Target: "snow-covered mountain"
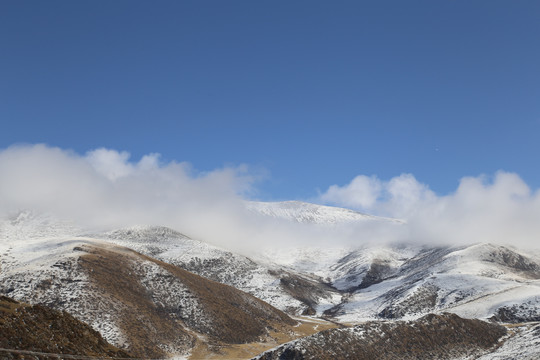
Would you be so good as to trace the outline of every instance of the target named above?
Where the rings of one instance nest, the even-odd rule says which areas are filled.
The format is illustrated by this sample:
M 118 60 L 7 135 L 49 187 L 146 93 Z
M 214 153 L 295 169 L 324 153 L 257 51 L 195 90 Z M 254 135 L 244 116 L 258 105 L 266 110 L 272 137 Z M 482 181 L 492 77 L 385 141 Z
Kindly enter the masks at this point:
M 165 262 L 176 265 L 191 272 L 212 280 L 229 285 L 253 295 L 267 302 L 273 306 L 291 314 L 321 313 L 327 309 L 340 303 L 341 297 L 340 293 L 325 283 L 316 275 L 298 272 L 268 263 L 257 262 L 245 256 L 228 251 L 201 241 L 192 239 L 180 233 L 164 227 L 148 226 L 138 226 L 104 233 L 91 235 L 104 241 L 127 247 Z M 307 293 L 299 294 L 290 286 L 293 282 L 301 285 L 306 289 Z
M 363 279 L 359 287 L 353 290 L 343 303 L 329 312 L 343 321 L 356 321 L 378 317 L 385 318 L 404 318 L 417 317 L 427 313 L 449 311 L 468 318 L 481 318 L 500 317 L 502 312 L 507 315 L 506 320 L 538 320 L 540 315 L 540 259 L 523 254 L 505 247 L 488 244 L 479 244 L 463 247 L 423 248 L 414 256 L 392 262 L 382 262 L 376 259 L 359 274 Z
M 253 212 L 270 217 L 301 223 L 322 224 L 336 224 L 363 221 L 386 221 L 399 223 L 403 223 L 403 220 L 380 217 L 364 214 L 348 209 L 320 205 L 297 201 L 285 201 L 281 202 L 246 202 L 246 207 Z
M 271 249 L 252 257 L 262 263 L 271 263 L 293 272 L 306 275 L 314 275 L 338 291 L 342 297 L 340 304 L 325 310 L 325 314 L 345 322 L 355 322 L 378 318 L 417 318 L 431 312 L 451 311 L 467 318 L 492 318 L 504 321 L 540 321 L 540 256 L 533 252 L 524 252 L 511 247 L 485 243 L 457 246 L 444 246 L 409 244 L 385 244 L 377 245 L 324 247 L 320 246 Z M 298 202 L 277 203 L 251 203 L 252 208 L 268 216 L 299 222 L 310 222 L 320 224 L 332 224 L 349 221 L 385 221 L 396 223 L 400 220 L 371 217 L 342 209 Z
M 429 313 L 451 312 L 465 318 L 477 318 L 505 323 L 525 323 L 540 320 L 540 257 L 535 253 L 488 243 L 454 246 L 433 246 L 414 244 L 373 244 L 358 246 L 306 246 L 294 248 L 270 247 L 247 256 L 184 235 L 180 230 L 157 226 L 138 226 L 98 232 L 79 229 L 75 224 L 32 212 L 20 212 L 0 221 L 0 294 L 33 304 L 40 303 L 71 313 L 97 330 L 110 342 L 133 353 L 149 356 L 186 355 L 211 342 L 230 343 L 268 339 L 278 329 L 293 335 L 292 321 L 279 310 L 293 316 L 308 315 L 348 324 L 372 320 L 389 321 L 418 319 Z M 328 228 L 338 224 L 375 222 L 407 226 L 399 220 L 374 217 L 348 210 L 298 202 L 266 203 L 249 202 L 246 206 L 258 216 Z M 146 347 L 140 341 L 156 329 L 164 335 Z M 537 332 L 523 328 L 524 334 L 534 339 Z M 238 326 L 251 330 L 239 333 Z
M 275 263 L 295 272 L 315 275 L 339 291 L 342 296 L 342 302 L 336 306 L 326 310 L 325 314 L 346 322 L 355 322 L 378 318 L 415 318 L 431 312 L 449 311 L 468 318 L 495 318 L 504 321 L 540 321 L 540 257 L 508 247 L 484 243 L 458 247 L 395 246 L 389 245 L 350 249 L 343 248 L 325 249 L 321 247 L 278 250 L 264 256 L 266 262 L 275 258 Z
M 64 310 L 90 325 L 108 341 L 137 356 L 146 358 L 165 357 L 172 355 L 189 355 L 194 348 L 206 348 L 212 344 L 230 344 L 273 341 L 272 332 L 292 333 L 296 322 L 284 313 L 255 297 L 229 286 L 204 278 L 173 265 L 139 253 L 132 249 L 99 239 L 86 236 L 61 236 L 56 232 L 53 237 L 29 236 L 18 228 L 28 226 L 33 228 L 31 234 L 48 234 L 45 229 L 38 229 L 44 222 L 29 218 L 24 221 L 11 221 L 2 228 L 5 235 L 0 241 L 0 294 L 33 304 L 40 304 L 59 310 Z M 172 229 L 154 228 L 145 233 L 155 239 L 166 234 L 176 234 Z M 141 238 L 132 233 L 133 243 L 142 242 Z

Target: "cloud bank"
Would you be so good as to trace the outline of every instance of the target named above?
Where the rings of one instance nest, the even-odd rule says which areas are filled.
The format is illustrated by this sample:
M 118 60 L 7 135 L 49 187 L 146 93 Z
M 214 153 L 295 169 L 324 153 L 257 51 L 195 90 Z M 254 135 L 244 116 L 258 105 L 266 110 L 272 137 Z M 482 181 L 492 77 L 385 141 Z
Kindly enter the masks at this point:
M 246 166 L 226 167 L 203 173 L 195 171 L 190 164 L 181 162 L 163 162 L 158 154 L 148 154 L 137 160 L 132 160 L 129 153 L 100 148 L 82 155 L 63 149 L 41 145 L 12 146 L 0 151 L 0 216 L 23 210 L 51 213 L 63 219 L 69 219 L 89 230 L 106 230 L 141 224 L 168 226 L 193 237 L 238 251 L 262 248 L 266 246 L 304 246 L 308 245 L 351 246 L 382 242 L 413 242 L 435 244 L 456 244 L 488 242 L 536 247 L 540 246 L 540 195 L 538 191 L 532 191 L 517 174 L 500 172 L 491 177 L 485 176 L 463 178 L 454 193 L 440 197 L 410 174 L 403 174 L 386 181 L 373 176 L 360 175 L 344 186 L 333 185 L 318 197 L 317 202 L 356 209 L 369 214 L 391 217 L 405 220 L 406 224 L 384 221 L 370 221 L 332 226 L 311 226 L 258 216 L 246 209 L 245 200 L 255 193 L 259 176 Z
M 187 163 L 170 162 L 162 163 L 158 154 L 149 154 L 136 161 L 130 161 L 130 153 L 106 149 L 97 149 L 81 155 L 68 151 L 43 145 L 11 147 L 0 152 L 0 211 L 3 215 L 22 210 L 30 210 L 52 214 L 64 219 L 69 219 L 88 229 L 106 229 L 143 224 L 170 226 L 192 236 L 222 242 L 234 242 L 241 234 L 234 229 L 244 226 L 242 196 L 252 191 L 256 175 L 250 174 L 245 166 L 227 167 L 204 173 L 198 173 Z
M 532 190 L 517 174 L 500 171 L 493 176 L 463 177 L 456 191 L 449 195 L 438 196 L 425 184 L 418 182 L 412 174 L 403 174 L 386 181 L 373 176 L 369 177 L 360 174 L 348 184 L 343 186 L 334 185 L 320 195 L 320 200 L 326 203 L 341 206 L 348 206 L 364 212 L 403 219 L 408 223 L 398 232 L 393 234 L 396 241 L 412 241 L 447 244 L 458 244 L 484 242 L 534 247 L 540 247 L 540 192 Z

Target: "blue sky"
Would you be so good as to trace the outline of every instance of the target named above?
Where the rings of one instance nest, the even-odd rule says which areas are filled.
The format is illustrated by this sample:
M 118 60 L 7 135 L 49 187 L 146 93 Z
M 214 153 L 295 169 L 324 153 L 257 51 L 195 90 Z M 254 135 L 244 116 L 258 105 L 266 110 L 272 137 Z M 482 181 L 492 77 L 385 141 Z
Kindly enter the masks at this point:
M 499 170 L 517 173 L 532 189 L 540 188 L 540 174 L 536 159 L 540 153 L 540 3 L 536 1 L 271 1 L 114 1 L 1 1 L 0 6 L 0 149 L 19 143 L 45 143 L 82 154 L 100 147 L 130 152 L 134 161 L 149 153 L 160 153 L 162 161 L 187 161 L 202 172 L 231 165 L 246 164 L 257 171 L 265 169 L 267 176 L 254 196 L 266 200 L 313 198 L 335 184 L 343 186 L 360 174 L 387 180 L 407 172 L 439 194 L 454 192 L 462 176 L 492 175 Z

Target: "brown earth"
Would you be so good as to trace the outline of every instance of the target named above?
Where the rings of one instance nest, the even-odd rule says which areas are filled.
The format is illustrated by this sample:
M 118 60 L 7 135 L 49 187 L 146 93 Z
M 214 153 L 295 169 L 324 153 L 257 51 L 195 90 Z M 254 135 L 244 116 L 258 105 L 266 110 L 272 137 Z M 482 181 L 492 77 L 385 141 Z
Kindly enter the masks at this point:
M 5 296 L 0 296 L 0 348 L 5 349 L 23 350 L 46 353 L 92 356 L 105 358 L 114 357 L 129 358 L 130 354 L 107 343 L 100 335 L 88 325 L 76 319 L 68 313 L 58 311 L 39 305 L 32 306 L 27 304 L 18 302 Z M 41 358 L 49 358 L 46 357 L 23 355 L 3 350 L 0 353 L 0 358 L 4 359 Z

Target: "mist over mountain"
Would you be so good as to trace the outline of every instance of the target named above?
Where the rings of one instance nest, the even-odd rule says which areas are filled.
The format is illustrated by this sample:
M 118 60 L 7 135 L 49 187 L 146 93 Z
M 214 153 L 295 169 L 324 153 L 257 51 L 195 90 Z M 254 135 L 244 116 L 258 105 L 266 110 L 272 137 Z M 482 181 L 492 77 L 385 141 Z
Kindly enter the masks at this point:
M 333 186 L 316 198 L 333 206 L 297 201 L 269 202 L 255 201 L 257 178 L 247 167 L 225 168 L 200 174 L 185 163 L 162 162 L 158 154 L 150 154 L 133 163 L 128 153 L 99 148 L 84 155 L 42 145 L 13 147 L 0 151 L 0 295 L 70 313 L 88 324 L 114 346 L 141 357 L 163 357 L 232 356 L 250 357 L 286 342 L 327 328 L 375 320 L 389 323 L 449 312 L 466 319 L 479 319 L 507 324 L 528 324 L 540 320 L 540 254 L 538 247 L 540 204 L 538 192 L 530 189 L 516 174 L 500 172 L 493 177 L 463 178 L 455 193 L 439 196 L 408 173 L 384 182 L 375 177 L 357 177 L 347 186 Z M 522 333 L 536 343 L 537 337 L 529 324 L 510 334 L 509 343 Z M 449 354 L 472 351 L 476 344 L 458 348 Z M 346 333 L 337 332 L 329 338 L 348 339 Z M 537 347 L 532 347 L 526 356 L 537 354 Z M 344 202 L 356 209 L 334 206 Z M 296 351 L 293 346 L 282 351 Z
M 373 243 L 471 244 L 479 242 L 510 243 L 525 247 L 535 247 L 540 231 L 540 196 L 538 190 L 530 189 L 517 174 L 500 172 L 492 176 L 464 177 L 455 192 L 447 195 L 437 195 L 410 174 L 404 174 L 387 181 L 372 177 L 358 176 L 348 185 L 331 187 L 315 199 L 327 203 L 352 205 L 359 213 L 331 208 L 310 208 L 306 205 L 292 206 L 298 214 L 290 214 L 286 204 L 257 206 L 249 200 L 257 194 L 256 185 L 261 176 L 246 166 L 224 168 L 202 173 L 195 170 L 187 163 L 163 162 L 158 154 L 149 154 L 136 161 L 131 161 L 129 153 L 102 148 L 80 155 L 68 150 L 41 145 L 22 145 L 0 150 L 0 214 L 5 217 L 27 210 L 49 213 L 89 230 L 107 230 L 141 224 L 162 225 L 177 229 L 192 237 L 246 253 L 251 250 L 278 243 L 282 246 L 321 244 L 359 245 Z M 374 219 L 373 214 L 396 221 L 348 221 L 357 218 Z M 326 214 L 323 221 L 320 211 Z

